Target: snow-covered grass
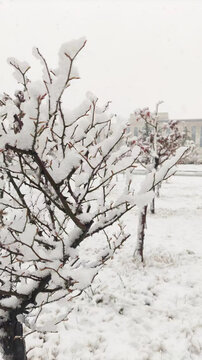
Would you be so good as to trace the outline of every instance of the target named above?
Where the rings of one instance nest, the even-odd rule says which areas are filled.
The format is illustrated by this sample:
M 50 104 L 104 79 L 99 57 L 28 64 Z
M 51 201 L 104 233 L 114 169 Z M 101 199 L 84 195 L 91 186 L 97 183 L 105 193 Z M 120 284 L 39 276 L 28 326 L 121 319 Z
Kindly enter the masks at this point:
M 193 175 L 197 175 L 201 176 L 202 174 L 202 164 L 179 164 L 177 167 L 177 175 L 187 176 L 188 175 L 192 176 Z M 145 170 L 142 165 L 138 164 L 136 166 L 136 173 L 145 173 Z
M 179 164 L 178 167 L 179 170 L 182 171 L 202 171 L 202 164 Z
M 202 360 L 202 283 L 201 279 L 202 257 L 202 179 L 198 177 L 174 177 L 164 184 L 161 190 L 161 196 L 156 202 L 157 214 L 148 216 L 148 225 L 145 242 L 145 265 L 134 264 L 132 256 L 134 251 L 136 239 L 137 215 L 136 210 L 127 215 L 126 221 L 128 230 L 132 235 L 121 250 L 117 252 L 113 259 L 106 264 L 94 281 L 92 287 L 81 296 L 66 305 L 68 309 L 75 307 L 69 315 L 68 320 L 58 325 L 58 333 L 39 334 L 35 333 L 26 337 L 29 360 L 175 360 Z M 49 317 L 62 313 L 65 309 L 58 309 L 55 304 Z M 143 178 L 139 175 L 137 182 Z M 89 241 L 89 245 L 93 246 L 93 242 Z

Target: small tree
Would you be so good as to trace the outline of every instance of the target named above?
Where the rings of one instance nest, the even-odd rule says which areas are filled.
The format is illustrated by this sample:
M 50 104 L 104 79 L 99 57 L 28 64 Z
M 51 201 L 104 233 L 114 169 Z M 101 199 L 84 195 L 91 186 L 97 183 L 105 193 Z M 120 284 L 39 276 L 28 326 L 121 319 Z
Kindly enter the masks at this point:
M 120 220 L 122 216 L 135 206 L 141 197 L 133 198 L 129 176 L 120 194 L 120 189 L 116 191 L 116 175 L 127 172 L 131 173 L 140 151 L 138 147 L 131 148 L 125 130 L 125 123 L 113 121 L 113 116 L 107 113 L 109 103 L 102 107 L 98 107 L 98 99 L 90 93 L 82 104 L 71 113 L 64 105 L 64 94 L 73 80 L 79 78 L 74 62 L 87 41 L 82 39 L 62 45 L 59 54 L 59 67 L 52 71 L 38 48 L 34 49 L 34 55 L 41 61 L 43 68 L 43 80 L 34 83 L 26 76 L 30 67 L 26 62 L 20 62 L 13 58 L 8 60 L 16 72 L 14 74 L 22 89 L 15 92 L 14 98 L 4 93 L 0 103 L 1 126 L 0 131 L 0 169 L 1 173 L 0 186 L 1 195 L 0 200 L 0 250 L 1 256 L 0 269 L 1 273 L 0 284 L 0 320 L 1 336 L 0 340 L 6 359 L 13 360 L 25 360 L 26 356 L 22 323 L 32 328 L 33 318 L 35 323 L 49 303 L 78 296 L 91 283 L 103 263 L 107 261 L 129 236 Z M 89 238 L 94 237 L 101 232 L 106 241 L 106 246 L 100 248 L 94 261 L 86 255 L 81 255 L 79 251 L 81 244 Z M 146 192 L 150 193 L 153 184 L 147 186 Z M 116 201 L 111 195 L 112 191 L 116 193 Z M 142 197 L 144 204 L 149 200 Z M 119 146 L 125 139 L 124 146 Z M 113 231 L 110 227 L 114 224 Z
M 142 149 L 142 153 L 138 160 L 145 167 L 148 172 L 151 172 L 153 169 L 156 170 L 162 166 L 164 162 L 170 158 L 171 156 L 175 155 L 176 151 L 180 146 L 185 145 L 184 140 L 184 133 L 180 131 L 179 126 L 179 122 L 177 121 L 160 122 L 158 112 L 159 106 L 161 102 L 157 103 L 155 112 L 153 113 L 147 108 L 140 110 L 135 113 L 137 121 L 142 119 L 145 123 L 145 127 L 140 131 L 140 135 L 135 143 Z M 155 197 L 154 197 L 151 204 L 151 213 L 155 214 Z M 159 190 L 161 183 L 153 189 L 158 197 L 159 195 Z
M 145 127 L 135 143 L 139 145 L 142 150 L 141 156 L 139 158 L 140 163 L 146 168 L 148 175 L 149 183 L 151 183 L 151 179 L 153 178 L 153 187 L 154 195 L 151 204 L 151 213 L 155 214 L 155 198 L 156 188 L 159 192 L 159 187 L 162 181 L 167 179 L 174 174 L 175 170 L 173 166 L 183 158 L 187 152 L 187 148 L 184 147 L 180 148 L 183 136 L 179 130 L 177 121 L 170 121 L 167 123 L 160 126 L 158 119 L 158 108 L 160 103 L 158 103 L 155 112 L 151 113 L 148 108 L 135 112 L 137 120 L 144 119 Z M 137 237 L 137 243 L 134 255 L 135 259 L 140 259 L 142 263 L 144 259 L 143 253 L 144 249 L 144 243 L 148 205 L 140 207 L 139 213 Z M 140 192 L 143 192 L 145 188 L 143 187 Z

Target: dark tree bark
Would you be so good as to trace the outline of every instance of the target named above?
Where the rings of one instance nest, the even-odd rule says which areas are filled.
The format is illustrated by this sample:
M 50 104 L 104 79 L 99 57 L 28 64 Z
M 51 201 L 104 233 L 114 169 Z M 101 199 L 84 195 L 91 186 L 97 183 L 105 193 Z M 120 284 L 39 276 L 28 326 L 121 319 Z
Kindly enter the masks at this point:
M 153 199 L 150 206 L 150 210 L 151 214 L 155 214 L 155 198 L 153 198 Z
M 157 185 L 156 188 L 156 195 L 159 199 L 160 195 L 161 183 Z
M 141 262 L 145 261 L 144 260 L 143 252 L 144 250 L 144 241 L 146 225 L 147 207 L 149 206 L 144 206 L 142 210 L 139 215 L 138 231 L 138 235 L 137 244 L 134 255 L 135 259 L 137 257 L 141 259 Z
M 1 329 L 5 335 L 1 335 L 0 342 L 1 345 L 4 353 L 5 359 L 6 360 L 27 360 L 25 344 L 25 342 L 23 338 L 23 328 L 22 324 L 18 321 L 16 317 L 16 313 L 14 311 L 10 311 L 9 315 L 8 315 L 7 319 L 2 319 L 1 322 Z

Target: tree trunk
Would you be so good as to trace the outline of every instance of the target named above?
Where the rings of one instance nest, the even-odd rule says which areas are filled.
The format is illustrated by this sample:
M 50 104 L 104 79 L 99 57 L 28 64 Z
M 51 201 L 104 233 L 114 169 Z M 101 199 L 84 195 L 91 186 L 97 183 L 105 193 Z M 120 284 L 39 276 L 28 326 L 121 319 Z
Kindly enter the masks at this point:
M 151 214 L 155 214 L 155 197 L 154 197 L 150 206 L 150 210 Z M 154 169 L 157 171 L 159 164 L 159 158 L 157 157 L 155 157 L 154 162 Z M 158 193 L 158 189 L 157 192 L 155 187 L 154 185 L 153 190 L 156 196 L 156 193 Z M 157 186 L 158 188 L 158 185 Z
M 152 201 L 150 206 L 150 210 L 151 214 L 155 214 L 155 195 Z
M 23 338 L 23 328 L 22 324 L 18 321 L 16 317 L 16 313 L 14 311 L 10 311 L 7 318 L 2 320 L 1 323 L 1 329 L 3 333 L 0 338 L 0 343 L 3 349 L 5 360 L 27 360 L 26 353 L 25 342 Z
M 161 183 L 159 183 L 156 188 L 156 195 L 159 199 L 160 196 L 160 193 Z
M 134 253 L 134 257 L 135 259 L 137 258 L 141 260 L 142 263 L 144 260 L 143 252 L 144 250 L 144 241 L 146 225 L 147 207 L 148 206 L 144 206 L 139 215 L 138 230 L 138 234 L 137 245 Z

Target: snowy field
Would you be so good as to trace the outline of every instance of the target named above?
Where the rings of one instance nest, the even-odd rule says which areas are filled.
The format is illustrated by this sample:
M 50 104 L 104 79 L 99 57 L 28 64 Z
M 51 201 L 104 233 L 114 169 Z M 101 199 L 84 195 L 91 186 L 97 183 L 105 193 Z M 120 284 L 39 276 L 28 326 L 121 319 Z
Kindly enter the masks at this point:
M 87 291 L 66 306 L 75 308 L 68 317 L 68 321 L 58 324 L 58 333 L 40 334 L 34 333 L 26 337 L 29 360 L 167 360 L 202 360 L 202 282 L 201 278 L 202 260 L 202 177 L 190 177 L 174 176 L 161 188 L 161 196 L 156 203 L 157 213 L 153 216 L 149 214 L 145 243 L 145 266 L 135 264 L 132 257 L 135 246 L 137 221 L 137 211 L 131 212 L 125 220 L 131 235 L 121 250 L 117 252 L 113 259 L 106 264 L 93 283 L 92 288 Z M 49 317 L 64 311 L 54 307 Z M 139 182 L 143 178 L 140 174 L 135 181 Z
M 178 165 L 176 173 L 177 176 L 202 176 L 202 165 L 200 164 L 181 164 L 179 165 Z M 138 174 L 142 174 L 146 173 L 145 169 L 141 166 L 142 165 L 137 164 L 137 168 L 136 171 Z

